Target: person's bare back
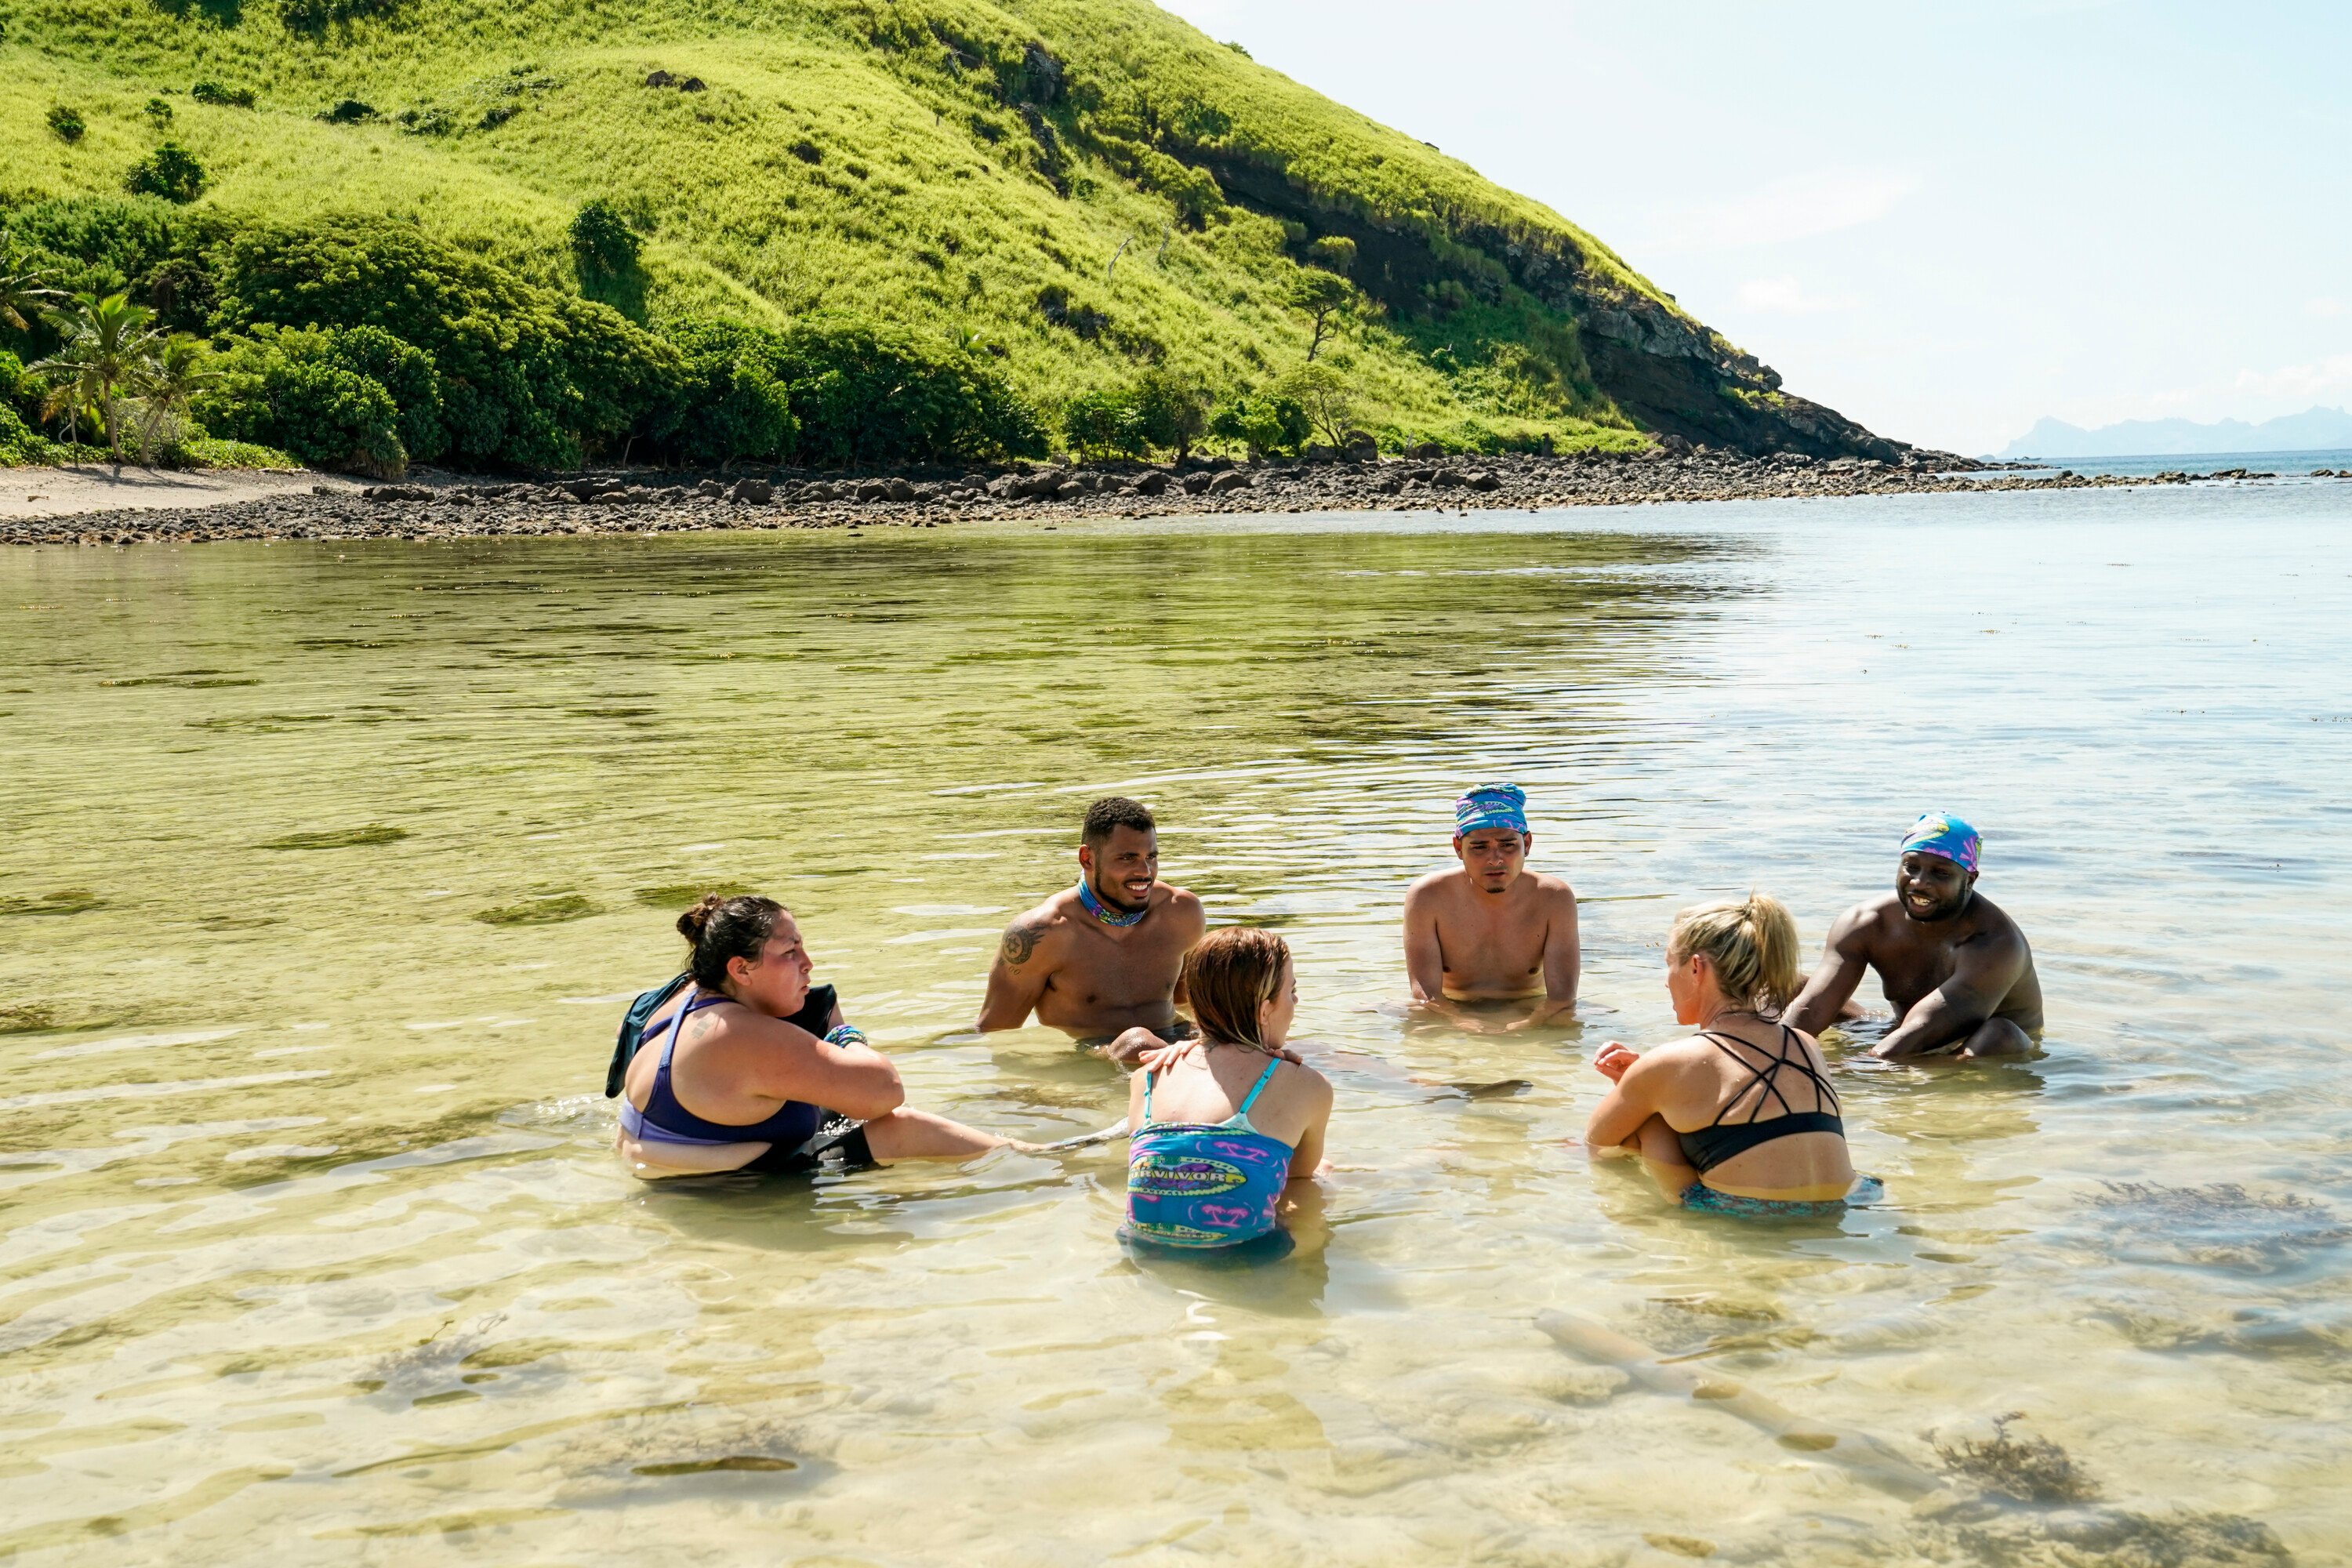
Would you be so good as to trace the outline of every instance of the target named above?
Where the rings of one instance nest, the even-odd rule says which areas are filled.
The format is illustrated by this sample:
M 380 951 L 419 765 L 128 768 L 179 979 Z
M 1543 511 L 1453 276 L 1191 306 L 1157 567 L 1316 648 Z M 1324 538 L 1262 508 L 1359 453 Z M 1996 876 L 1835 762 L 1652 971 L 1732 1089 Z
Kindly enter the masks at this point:
M 1528 1018 L 1506 1026 L 1525 1029 L 1572 1012 L 1580 977 L 1580 954 L 1576 893 L 1563 878 L 1524 868 L 1534 837 L 1525 826 L 1523 794 L 1508 784 L 1475 789 L 1457 802 L 1457 831 L 1453 846 L 1462 866 L 1420 878 L 1409 889 L 1404 901 L 1403 931 L 1408 971 L 1415 1003 L 1470 1023 L 1453 1005 L 1541 997 Z
M 1872 1053 L 1884 1058 L 2014 1055 L 2032 1049 L 2044 1024 L 2042 995 L 2029 944 L 2016 921 L 1975 889 L 1980 838 L 1958 818 L 1924 816 L 1900 857 L 1896 890 L 1850 909 L 1832 928 L 1822 962 L 1785 1013 L 1786 1023 L 1811 1034 L 1836 1021 L 1866 972 L 1875 971 L 1896 1023 Z
M 1114 798 L 1090 808 L 1078 886 L 1055 893 L 1007 925 L 977 1024 L 982 1032 L 1019 1027 L 1031 1016 L 1118 1059 L 1128 1061 L 1152 1046 L 1182 1037 L 1190 1028 L 1177 1015 L 1182 962 L 1205 931 L 1205 914 L 1196 896 L 1158 880 L 1156 831 L 1140 805 Z

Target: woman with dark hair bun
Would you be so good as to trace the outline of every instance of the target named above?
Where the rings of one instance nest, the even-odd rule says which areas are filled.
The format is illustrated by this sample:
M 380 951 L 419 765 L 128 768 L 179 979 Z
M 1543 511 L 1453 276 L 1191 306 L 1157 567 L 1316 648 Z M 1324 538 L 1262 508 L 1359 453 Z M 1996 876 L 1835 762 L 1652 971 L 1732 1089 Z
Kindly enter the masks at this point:
M 918 1159 L 966 1160 L 1011 1142 L 906 1106 L 898 1069 L 842 1017 L 832 987 L 811 987 L 813 965 L 793 916 L 772 899 L 710 895 L 678 918 L 677 928 L 692 945 L 686 983 L 647 1018 L 624 1078 L 618 1146 L 636 1174 L 649 1178 L 741 1170 L 797 1173 Z

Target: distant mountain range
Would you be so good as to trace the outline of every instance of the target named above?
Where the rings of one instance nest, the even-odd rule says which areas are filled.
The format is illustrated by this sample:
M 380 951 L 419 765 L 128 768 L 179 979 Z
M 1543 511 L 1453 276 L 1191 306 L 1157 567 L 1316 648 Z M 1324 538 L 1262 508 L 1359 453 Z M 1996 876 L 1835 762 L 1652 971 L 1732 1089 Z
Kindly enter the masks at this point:
M 2098 458 L 2110 457 L 2303 451 L 2352 448 L 2352 412 L 2315 407 L 2305 412 L 2254 424 L 2232 419 L 2203 424 L 2182 419 L 2127 421 L 2089 430 L 2053 418 L 2042 418 L 2030 431 L 1996 455 L 1999 459 Z

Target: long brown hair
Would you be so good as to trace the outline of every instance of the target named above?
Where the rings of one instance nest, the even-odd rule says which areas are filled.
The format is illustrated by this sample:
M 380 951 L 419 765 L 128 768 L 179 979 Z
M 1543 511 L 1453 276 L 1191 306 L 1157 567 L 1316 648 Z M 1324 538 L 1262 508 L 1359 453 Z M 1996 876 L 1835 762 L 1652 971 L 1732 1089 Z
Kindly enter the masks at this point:
M 1261 1049 L 1266 1048 L 1259 1035 L 1260 1006 L 1275 998 L 1291 958 L 1286 942 L 1272 932 L 1248 927 L 1227 927 L 1210 932 L 1186 957 L 1183 967 L 1185 988 L 1203 1035 L 1213 1040 Z

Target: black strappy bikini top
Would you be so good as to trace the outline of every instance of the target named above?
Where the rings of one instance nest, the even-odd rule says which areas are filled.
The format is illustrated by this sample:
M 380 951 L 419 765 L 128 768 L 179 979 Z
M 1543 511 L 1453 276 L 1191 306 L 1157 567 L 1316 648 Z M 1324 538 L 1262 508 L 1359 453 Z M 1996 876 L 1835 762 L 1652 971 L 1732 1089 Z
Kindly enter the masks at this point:
M 1714 1122 L 1705 1129 L 1676 1134 L 1686 1161 L 1702 1174 L 1738 1154 L 1778 1138 L 1806 1132 L 1828 1131 L 1844 1135 L 1837 1095 L 1824 1077 L 1812 1068 L 1792 1030 L 1781 1024 L 1784 1050 L 1762 1068 L 1756 1068 L 1714 1031 L 1702 1031 L 1702 1036 L 1750 1074 L 1750 1079 L 1726 1101 Z M 1782 1068 L 1794 1068 L 1809 1080 L 1815 1090 L 1817 1110 L 1796 1111 L 1775 1080 Z M 1725 1121 L 1734 1107 L 1759 1088 L 1748 1118 L 1736 1122 Z M 1778 1100 L 1783 1112 L 1769 1120 L 1758 1120 L 1768 1098 Z

